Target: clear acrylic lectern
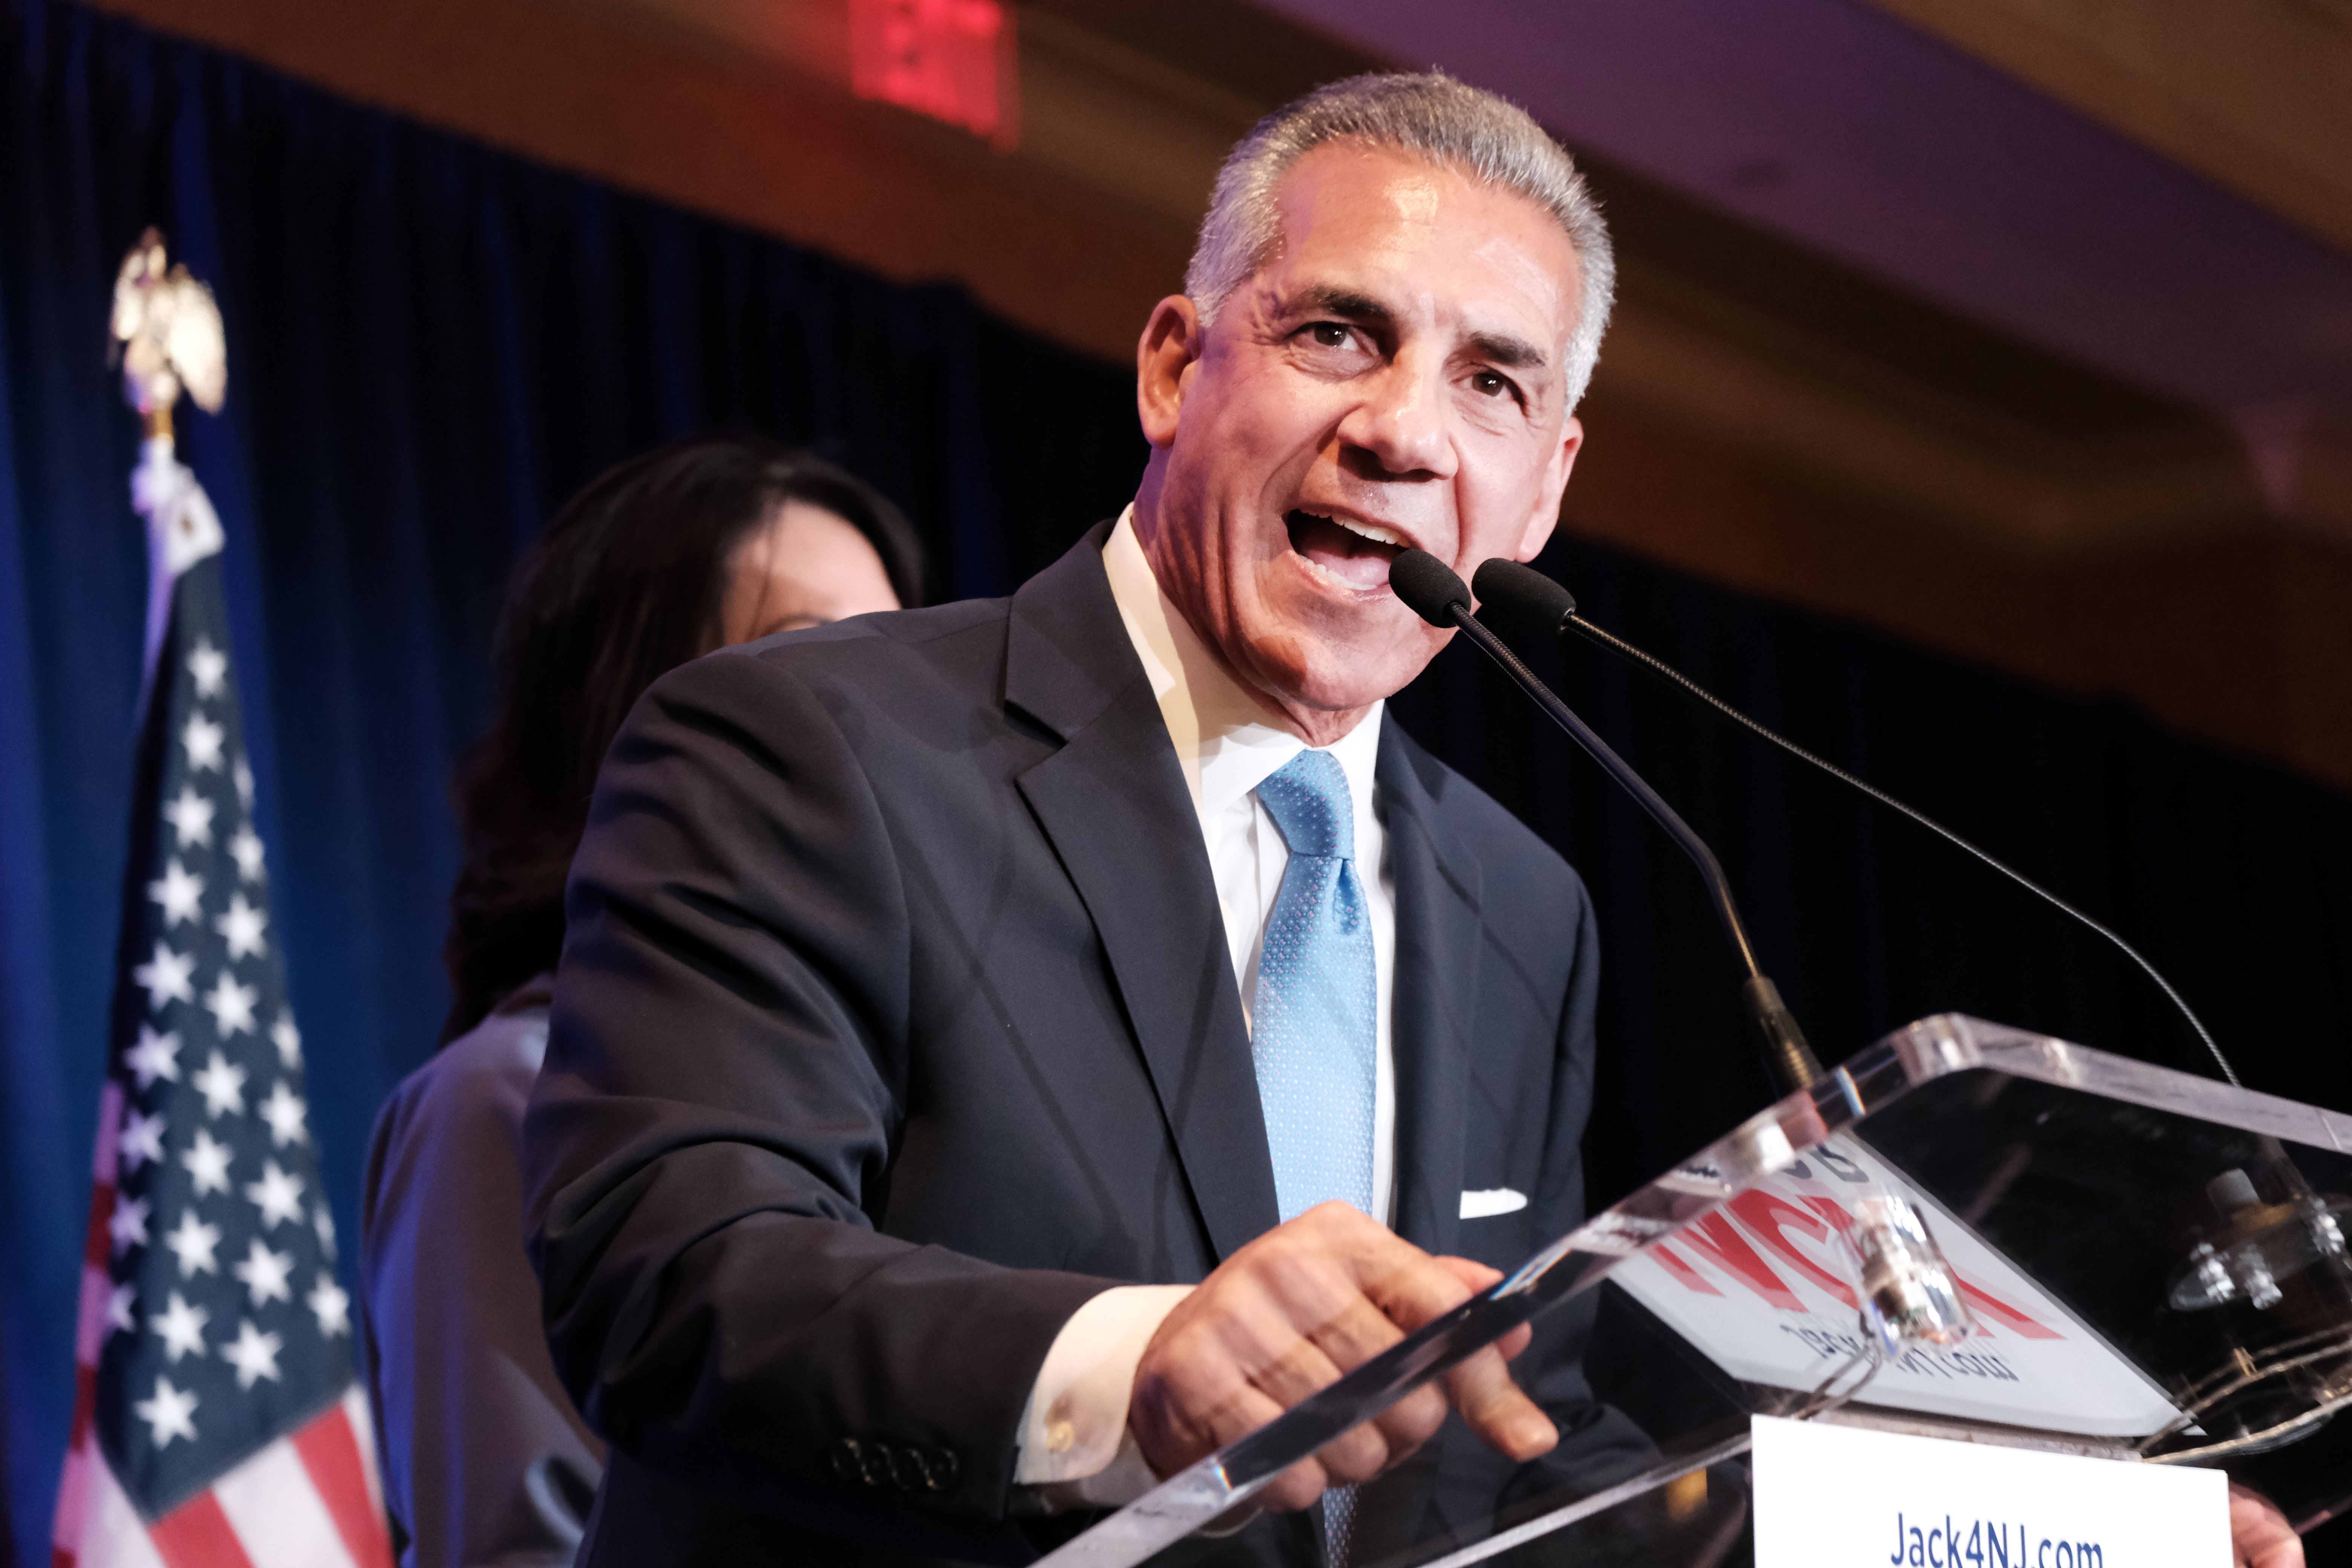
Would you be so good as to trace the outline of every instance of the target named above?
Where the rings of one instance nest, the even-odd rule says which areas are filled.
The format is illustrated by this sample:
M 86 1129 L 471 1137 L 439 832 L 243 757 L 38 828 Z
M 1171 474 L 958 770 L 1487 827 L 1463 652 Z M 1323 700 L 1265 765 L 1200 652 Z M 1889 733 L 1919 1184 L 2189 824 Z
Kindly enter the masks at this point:
M 1532 1257 L 1504 1283 L 1070 1541 L 1047 1560 L 1058 1565 L 1211 1562 L 1248 1548 L 1233 1531 L 1264 1480 L 1525 1321 L 1536 1336 L 1513 1370 L 1560 1427 L 1559 1447 L 1523 1467 L 1488 1451 L 1454 1419 L 1412 1459 L 1359 1492 L 1348 1559 L 1353 1568 L 1473 1563 L 1722 1563 L 1744 1558 L 1749 1510 L 1745 1455 L 1751 1415 L 1790 1415 L 2140 1462 L 2273 1465 L 2264 1489 L 2295 1520 L 2352 1495 L 2352 1450 L 2328 1419 L 2352 1397 L 2352 1118 L 1964 1016 L 1943 1015 L 1894 1034 Z M 1933 1236 L 1915 1279 L 1874 1242 L 1871 1216 L 1894 1214 Z M 2345 1451 L 2327 1463 L 2285 1463 L 2298 1447 Z

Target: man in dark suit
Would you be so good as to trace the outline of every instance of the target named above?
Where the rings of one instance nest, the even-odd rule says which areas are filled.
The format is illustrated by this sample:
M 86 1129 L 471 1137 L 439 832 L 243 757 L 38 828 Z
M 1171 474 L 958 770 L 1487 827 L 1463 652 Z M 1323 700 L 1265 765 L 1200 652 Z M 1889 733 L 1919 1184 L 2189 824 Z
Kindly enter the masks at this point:
M 1154 452 L 1134 505 L 1009 599 L 866 618 L 698 661 L 648 692 L 609 756 L 574 874 L 548 1057 L 525 1134 L 547 1323 L 565 1382 L 614 1448 L 583 1563 L 1021 1557 L 1048 1512 L 1116 1502 L 1256 1426 L 1460 1301 L 1581 1217 L 1578 1144 L 1590 1100 L 1596 946 L 1581 884 L 1542 842 L 1385 721 L 1381 706 L 1444 643 L 1387 591 L 1387 562 L 1412 544 L 1456 565 L 1537 552 L 1555 521 L 1611 289 L 1606 237 L 1566 156 L 1518 110 L 1437 76 L 1339 82 L 1266 121 L 1228 160 L 1183 295 L 1158 306 L 1139 346 L 1139 411 Z M 1278 1511 L 1208 1550 L 1267 1562 L 1344 1554 L 1350 1531 L 1421 1535 L 1481 1517 L 1572 1428 L 1583 1456 L 1632 1438 L 1592 1410 L 1562 1314 L 1518 1388 L 1504 1363 L 1524 1332 L 1294 1467 L 1263 1499 Z M 1452 1409 L 1465 1429 L 1413 1458 L 1414 1487 L 1354 1489 L 1412 1456 Z

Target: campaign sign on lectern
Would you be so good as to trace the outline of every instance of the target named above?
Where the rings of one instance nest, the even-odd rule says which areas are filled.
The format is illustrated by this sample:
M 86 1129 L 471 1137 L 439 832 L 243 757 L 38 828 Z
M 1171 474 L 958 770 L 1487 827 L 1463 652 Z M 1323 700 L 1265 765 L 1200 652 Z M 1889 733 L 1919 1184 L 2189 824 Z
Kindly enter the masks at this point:
M 2352 1461 L 2352 1118 L 1979 1020 L 1943 1015 L 1899 1030 L 1528 1258 L 1508 1279 L 1070 1540 L 1046 1561 L 1067 1566 L 1215 1561 L 1244 1540 L 1191 1538 L 1213 1520 L 1226 1531 L 1280 1471 L 1524 1323 L 1534 1337 L 1511 1371 L 1560 1431 L 1555 1450 L 1524 1466 L 1495 1455 L 1453 1418 L 1429 1445 L 1356 1495 L 1349 1568 L 1463 1568 L 1478 1562 L 1705 1568 L 1749 1563 L 1976 1568 L 2098 1568 L 2228 1562 L 2222 1467 L 2317 1456 L 2270 1472 L 2270 1495 L 2292 1521 L 2337 1506 Z M 1910 1308 L 1886 1290 L 1885 1216 L 1899 1211 L 1921 1245 L 1902 1256 L 1905 1279 L 1939 1282 Z M 1290 1358 L 1309 1364 L 1323 1353 L 1310 1334 Z
M 1759 1416 L 1751 1421 L 1756 1568 L 2215 1568 L 2231 1562 L 2227 1480 L 2221 1472 L 2097 1459 L 1974 1443 L 1931 1439 L 1819 1422 L 1799 1422 Z
M 1874 1376 L 1866 1394 L 1871 1405 L 2065 1433 L 2137 1437 L 2158 1430 L 2179 1414 L 2165 1392 L 1955 1215 L 1853 1139 L 1834 1138 L 1751 1186 L 1716 1213 L 1627 1260 L 1610 1279 L 1736 1379 L 1760 1385 L 1810 1389 L 1862 1348 L 1855 1288 L 1832 1242 L 1851 1219 L 1851 1193 L 1897 1192 L 1925 1214 L 1976 1318 L 1976 1332 L 1959 1346 L 1904 1346 Z

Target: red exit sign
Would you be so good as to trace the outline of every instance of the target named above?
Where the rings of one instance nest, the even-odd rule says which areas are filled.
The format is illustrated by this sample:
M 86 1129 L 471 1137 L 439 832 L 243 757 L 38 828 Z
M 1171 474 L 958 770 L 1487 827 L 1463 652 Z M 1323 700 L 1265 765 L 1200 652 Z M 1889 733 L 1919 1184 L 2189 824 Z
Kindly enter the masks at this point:
M 861 98 L 891 103 L 965 130 L 1009 150 L 1017 136 L 1018 121 L 1013 16 L 1001 0 L 849 0 L 853 91 Z

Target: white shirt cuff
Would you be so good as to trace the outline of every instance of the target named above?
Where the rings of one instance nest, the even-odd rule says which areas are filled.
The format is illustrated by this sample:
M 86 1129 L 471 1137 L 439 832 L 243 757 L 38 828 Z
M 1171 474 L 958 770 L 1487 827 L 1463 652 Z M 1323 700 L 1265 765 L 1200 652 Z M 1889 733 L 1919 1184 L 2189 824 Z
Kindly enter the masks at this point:
M 1018 1485 L 1053 1488 L 1050 1500 L 1057 1506 L 1115 1506 L 1139 1497 L 1158 1482 L 1127 1429 L 1136 1369 L 1146 1348 L 1167 1315 L 1192 1290 L 1191 1286 L 1116 1286 L 1090 1299 L 1066 1322 L 1047 1353 L 1024 1413 L 1014 1481 Z

